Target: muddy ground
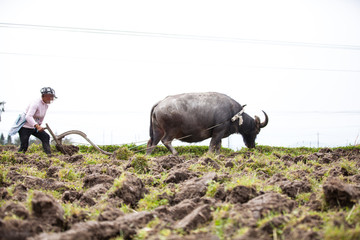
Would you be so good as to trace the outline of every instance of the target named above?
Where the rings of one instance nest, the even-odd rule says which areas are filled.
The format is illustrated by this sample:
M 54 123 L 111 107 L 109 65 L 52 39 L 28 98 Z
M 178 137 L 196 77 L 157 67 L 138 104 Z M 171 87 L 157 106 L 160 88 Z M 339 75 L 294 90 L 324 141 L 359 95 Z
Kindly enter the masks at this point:
M 1 146 L 0 154 L 0 239 L 27 239 L 31 240 L 50 239 L 187 239 L 257 239 L 360 239 L 360 209 L 359 205 L 360 193 L 360 147 L 309 149 L 274 148 L 261 146 L 256 150 L 247 150 L 217 155 L 206 154 L 199 156 L 188 154 L 177 156 L 169 155 L 144 157 L 143 155 L 134 155 L 122 159 L 115 154 L 110 157 L 99 154 L 78 152 L 78 148 L 72 146 L 71 156 L 55 152 L 51 158 L 39 151 L 18 154 L 15 147 Z

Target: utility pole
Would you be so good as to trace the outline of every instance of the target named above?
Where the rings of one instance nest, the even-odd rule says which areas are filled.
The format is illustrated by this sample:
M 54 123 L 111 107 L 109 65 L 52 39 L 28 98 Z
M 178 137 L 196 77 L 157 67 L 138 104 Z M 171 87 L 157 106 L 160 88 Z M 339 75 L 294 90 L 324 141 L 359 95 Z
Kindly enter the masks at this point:
M 4 106 L 6 102 L 0 102 L 0 122 L 1 120 L 1 113 L 5 111 Z
M 319 148 L 319 131 L 317 134 L 317 148 Z

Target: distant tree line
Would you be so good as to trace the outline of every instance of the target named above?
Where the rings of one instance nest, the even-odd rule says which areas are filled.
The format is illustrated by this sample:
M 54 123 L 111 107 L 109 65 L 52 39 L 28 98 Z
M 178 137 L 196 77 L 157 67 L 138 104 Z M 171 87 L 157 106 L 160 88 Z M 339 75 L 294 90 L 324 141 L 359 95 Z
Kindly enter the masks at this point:
M 20 139 L 17 135 L 14 139 L 10 136 L 5 137 L 5 136 L 2 132 L 0 135 L 0 145 L 13 145 L 20 146 Z M 41 144 L 41 141 L 38 139 L 34 137 L 31 137 L 29 141 L 29 145 L 34 144 Z M 62 142 L 64 144 L 72 144 L 72 140 L 69 138 L 64 138 Z
M 20 138 L 18 136 L 14 138 L 14 141 L 11 136 L 8 135 L 6 138 L 2 132 L 0 135 L 0 145 L 13 145 L 20 146 Z M 38 142 L 36 141 L 32 139 L 31 138 L 29 144 L 33 143 Z
M 1 133 L 0 138 L 0 145 L 11 145 L 13 144 L 11 136 L 8 136 L 6 140 L 5 137 L 3 133 Z

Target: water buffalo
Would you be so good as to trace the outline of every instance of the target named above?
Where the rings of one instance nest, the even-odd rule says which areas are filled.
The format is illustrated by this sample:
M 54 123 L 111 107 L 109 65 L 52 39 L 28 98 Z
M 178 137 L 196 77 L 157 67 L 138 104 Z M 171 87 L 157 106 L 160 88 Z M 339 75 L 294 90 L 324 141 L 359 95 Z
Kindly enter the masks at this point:
M 260 122 L 260 118 L 255 115 L 255 120 L 243 111 L 243 106 L 228 96 L 224 94 L 213 92 L 208 92 L 204 93 L 186 93 L 177 95 L 169 96 L 159 102 L 152 107 L 150 121 L 150 139 L 147 144 L 147 154 L 150 154 L 159 142 L 161 140 L 164 145 L 170 150 L 173 155 L 178 153 L 170 143 L 175 139 L 191 143 L 200 141 L 211 138 L 209 149 L 210 152 L 219 152 L 221 147 L 221 139 L 229 136 L 234 133 L 240 133 L 243 137 L 245 145 L 249 148 L 255 148 L 255 139 L 261 128 L 265 127 L 268 123 L 268 115 L 263 111 L 265 118 L 264 122 Z

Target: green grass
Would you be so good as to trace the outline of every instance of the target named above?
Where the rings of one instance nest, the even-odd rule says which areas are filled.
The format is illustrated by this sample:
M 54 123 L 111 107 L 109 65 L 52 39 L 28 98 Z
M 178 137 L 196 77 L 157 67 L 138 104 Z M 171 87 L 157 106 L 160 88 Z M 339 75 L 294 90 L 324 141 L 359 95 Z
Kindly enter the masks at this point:
M 120 155 L 117 159 L 128 159 L 132 155 L 136 153 L 140 153 L 144 154 L 146 150 L 146 144 L 142 145 L 128 144 L 123 145 L 114 145 L 98 146 L 102 149 L 106 151 L 115 153 Z M 206 154 L 208 151 L 208 146 L 177 146 L 174 148 L 178 151 L 179 155 L 191 155 L 200 156 Z M 159 145 L 153 150 L 151 156 L 161 156 L 166 155 L 171 153 L 165 146 Z M 94 153 L 99 152 L 92 146 L 80 145 L 78 150 L 82 153 Z M 221 154 L 225 154 L 227 155 L 233 153 L 234 151 L 230 149 L 226 148 L 221 148 Z M 124 156 L 121 155 L 125 152 Z
M 175 147 L 181 157 L 187 160 L 198 159 L 197 163 L 189 165 L 188 169 L 200 177 L 209 172 L 215 172 L 219 178 L 215 181 L 208 183 L 205 198 L 213 199 L 220 186 L 227 192 L 237 186 L 253 187 L 257 191 L 283 193 L 278 184 L 270 184 L 269 179 L 278 174 L 290 181 L 300 181 L 306 179 L 311 187 L 311 192 L 298 194 L 294 200 L 298 205 L 294 211 L 285 215 L 289 220 L 274 229 L 272 239 L 284 239 L 285 230 L 295 228 L 317 232 L 325 239 L 360 239 L 360 205 L 358 201 L 352 208 L 330 208 L 325 202 L 322 186 L 334 170 L 339 169 L 343 174 L 339 178 L 345 182 L 352 183 L 347 175 L 352 176 L 360 173 L 358 160 L 342 157 L 330 163 L 322 163 L 316 160 L 309 160 L 309 156 L 319 151 L 319 148 L 293 148 L 258 146 L 254 149 L 243 148 L 238 151 L 222 148 L 220 155 L 210 154 L 207 146 L 181 146 Z M 177 193 L 182 183 L 176 184 L 167 184 L 165 180 L 169 174 L 170 170 L 166 170 L 154 176 L 153 168 L 156 164 L 156 157 L 172 154 L 163 146 L 157 146 L 149 157 L 144 155 L 143 146 L 129 145 L 122 145 L 100 146 L 106 151 L 115 153 L 110 157 L 102 154 L 92 147 L 86 146 L 79 146 L 80 150 L 78 154 L 83 155 L 82 160 L 74 163 L 68 163 L 68 157 L 56 152 L 53 157 L 49 158 L 43 152 L 41 145 L 31 145 L 30 151 L 20 157 L 17 153 L 10 151 L 0 152 L 0 186 L 8 192 L 9 196 L 13 196 L 15 186 L 24 183 L 18 179 L 15 183 L 7 176 L 11 170 L 25 176 L 30 176 L 46 179 L 48 167 L 41 166 L 46 165 L 59 167 L 57 180 L 62 182 L 70 189 L 85 192 L 83 181 L 92 167 L 101 166 L 101 173 L 106 173 L 112 167 L 122 174 L 116 175 L 113 185 L 103 197 L 98 200 L 96 207 L 88 207 L 80 206 L 76 203 L 62 203 L 62 191 L 46 190 L 40 190 L 60 201 L 65 212 L 65 220 L 85 212 L 88 220 L 95 220 L 100 213 L 108 204 L 107 197 L 120 188 L 129 173 L 135 175 L 142 180 L 148 191 L 135 207 L 120 203 L 117 207 L 126 214 L 143 211 L 152 211 L 161 206 L 169 206 L 169 200 L 158 197 L 163 194 L 171 196 Z M 240 225 L 236 214 L 229 218 L 229 213 L 233 210 L 235 205 L 225 202 L 220 202 L 212 208 L 212 221 L 190 232 L 210 232 L 220 239 L 231 239 L 242 236 L 248 232 L 249 227 Z M 133 239 L 148 239 L 152 231 L 157 232 L 158 239 L 165 239 L 176 236 L 180 236 L 190 234 L 180 230 L 174 230 L 159 218 L 155 218 L 133 236 Z M 318 226 L 310 226 L 299 222 L 308 215 L 316 215 L 321 218 L 322 224 Z M 310 200 L 312 193 L 320 201 L 321 210 L 311 212 L 306 205 Z M 276 217 L 284 215 L 283 213 L 271 213 L 257 221 L 256 226 L 260 228 Z M 31 201 L 34 190 L 29 189 L 27 199 L 24 204 L 31 213 Z M 209 158 L 219 166 L 217 168 L 204 164 L 199 160 Z M 360 146 L 349 146 L 341 148 L 345 151 L 358 151 Z M 314 173 L 317 169 L 321 169 L 326 173 L 320 178 L 316 179 Z M 296 162 L 292 159 L 286 161 L 283 156 L 298 157 L 304 159 Z M 232 167 L 226 167 L 226 161 L 232 161 Z M 0 207 L 5 205 L 7 201 L 0 199 Z M 121 240 L 122 235 L 112 239 Z

